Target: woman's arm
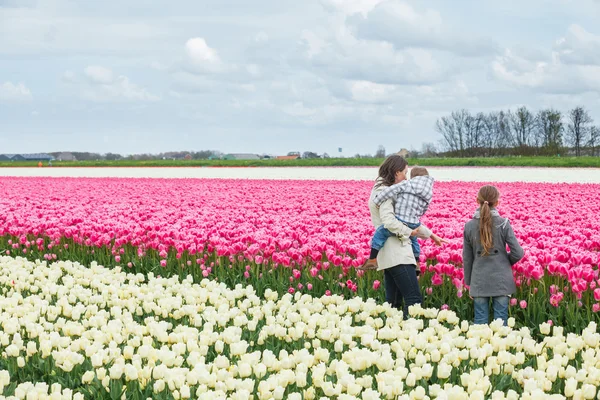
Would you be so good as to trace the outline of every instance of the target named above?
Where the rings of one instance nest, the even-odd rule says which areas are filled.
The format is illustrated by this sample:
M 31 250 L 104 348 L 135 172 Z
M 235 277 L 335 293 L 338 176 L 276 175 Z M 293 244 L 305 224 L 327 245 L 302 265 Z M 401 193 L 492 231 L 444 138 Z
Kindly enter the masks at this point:
M 398 220 L 395 215 L 393 203 L 390 199 L 381 204 L 379 211 L 379 216 L 382 222 L 383 226 L 391 232 L 399 236 L 403 236 L 407 238 L 410 236 L 413 230 Z

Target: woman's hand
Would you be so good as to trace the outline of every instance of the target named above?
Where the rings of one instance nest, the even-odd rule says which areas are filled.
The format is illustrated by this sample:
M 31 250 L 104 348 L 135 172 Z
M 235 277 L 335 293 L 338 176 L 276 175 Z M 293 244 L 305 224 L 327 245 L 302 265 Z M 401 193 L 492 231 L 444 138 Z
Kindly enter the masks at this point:
M 447 240 L 440 237 L 435 234 L 432 233 L 431 238 L 437 246 L 442 246 L 442 244 L 448 244 L 448 242 Z
M 417 228 L 412 231 L 410 236 L 417 236 L 419 231 L 419 228 Z

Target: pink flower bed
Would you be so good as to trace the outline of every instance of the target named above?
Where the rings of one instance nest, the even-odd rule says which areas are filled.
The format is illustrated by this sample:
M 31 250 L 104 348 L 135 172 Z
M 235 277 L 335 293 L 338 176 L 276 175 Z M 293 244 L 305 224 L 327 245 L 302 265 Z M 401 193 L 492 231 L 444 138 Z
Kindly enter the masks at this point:
M 361 265 L 368 253 L 368 243 L 373 231 L 367 208 L 367 200 L 372 183 L 360 181 L 305 181 L 169 179 L 0 178 L 0 247 L 14 255 L 26 255 L 49 259 L 69 258 L 86 262 L 92 259 L 156 271 L 155 267 L 185 269 L 193 274 L 261 285 L 261 281 L 281 286 L 282 291 L 311 291 L 340 290 L 366 295 L 381 291 L 378 281 L 383 277 L 370 272 L 364 277 L 352 268 Z M 600 293 L 598 275 L 600 233 L 600 185 L 566 184 L 497 183 L 501 193 L 500 214 L 509 218 L 527 256 L 513 268 L 519 288 L 514 313 L 525 312 L 532 308 L 532 295 L 543 299 L 546 314 L 554 308 L 564 309 L 565 300 L 588 313 L 599 310 Z M 423 243 L 421 269 L 424 273 L 421 282 L 429 302 L 448 303 L 451 308 L 468 307 L 468 292 L 462 283 L 462 228 L 476 209 L 475 196 L 482 183 L 436 182 L 432 205 L 423 222 L 452 243 L 442 248 L 435 247 L 431 241 Z

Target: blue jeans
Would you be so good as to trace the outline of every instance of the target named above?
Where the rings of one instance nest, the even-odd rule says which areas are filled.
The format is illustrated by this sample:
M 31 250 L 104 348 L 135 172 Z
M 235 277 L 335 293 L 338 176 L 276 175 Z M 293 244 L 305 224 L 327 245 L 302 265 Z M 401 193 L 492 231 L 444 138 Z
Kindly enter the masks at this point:
M 475 311 L 474 324 L 489 324 L 489 304 L 491 298 L 492 302 L 494 315 L 494 320 L 499 319 L 503 320 L 505 327 L 507 324 L 508 316 L 509 296 L 499 296 L 497 297 L 474 297 L 474 307 Z
M 382 250 L 380 249 L 383 248 L 384 244 L 387 239 L 396 235 L 391 232 L 382 225 L 377 228 L 372 240 L 371 248 L 378 250 Z M 410 236 L 411 243 L 414 256 L 417 263 L 419 262 L 420 252 L 420 246 L 418 240 L 416 236 Z M 412 229 L 416 229 L 422 225 L 419 223 L 408 223 L 398 218 L 397 219 L 401 222 L 408 227 Z
M 408 307 L 415 304 L 419 304 L 423 301 L 417 277 L 415 265 L 398 265 L 384 270 L 384 278 L 386 301 L 395 308 L 400 309 L 403 302 L 403 309 L 404 319 L 408 319 Z

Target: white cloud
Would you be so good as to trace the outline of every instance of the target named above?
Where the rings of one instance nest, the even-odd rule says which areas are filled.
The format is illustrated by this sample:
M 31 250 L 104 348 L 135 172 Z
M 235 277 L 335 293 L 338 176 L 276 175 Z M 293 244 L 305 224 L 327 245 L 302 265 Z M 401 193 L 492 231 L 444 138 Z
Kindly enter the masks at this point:
M 556 41 L 554 48 L 560 56 L 561 61 L 568 64 L 589 65 L 600 65 L 600 36 L 589 32 L 584 28 L 576 23 L 568 27 L 567 34 Z
M 448 69 L 429 49 L 409 48 L 399 51 L 390 43 L 383 41 L 366 40 L 356 38 L 348 26 L 342 23 L 334 27 L 334 35 L 330 38 L 323 38 L 308 32 L 304 32 L 306 55 L 308 60 L 317 71 L 326 75 L 325 79 L 340 78 L 354 80 L 362 80 L 385 84 L 424 84 L 445 79 Z M 318 37 L 320 41 L 320 47 L 315 46 Z M 323 47 L 327 47 L 326 51 L 321 51 Z
M 320 54 L 327 45 L 327 42 L 320 37 L 315 33 L 309 30 L 304 30 L 301 35 L 301 39 L 303 40 L 307 47 L 306 54 L 309 59 L 313 58 L 313 56 Z
M 30 89 L 26 87 L 23 83 L 19 83 L 15 84 L 9 81 L 0 84 L 0 101 L 9 103 L 10 102 L 20 102 L 29 101 L 32 99 L 32 95 Z
M 259 43 L 266 42 L 269 40 L 269 36 L 266 32 L 262 31 L 261 31 L 257 33 L 254 38 L 255 42 Z
M 322 4 L 327 8 L 332 9 L 345 15 L 361 14 L 365 15 L 378 5 L 387 0 L 322 0 Z
M 92 83 L 97 84 L 104 84 L 111 85 L 114 81 L 113 73 L 110 69 L 100 66 L 89 66 L 85 68 L 84 72 L 86 76 Z
M 121 75 L 115 75 L 111 69 L 97 65 L 85 67 L 84 74 L 86 80 L 79 81 L 77 75 L 71 71 L 66 71 L 63 75 L 63 81 L 74 85 L 84 99 L 97 102 L 112 102 L 127 101 L 148 102 L 159 101 L 160 97 L 151 93 L 146 89 L 131 82 L 127 76 Z
M 194 38 L 190 38 L 185 44 L 185 52 L 188 60 L 192 66 L 203 71 L 212 72 L 218 72 L 223 70 L 223 64 L 216 50 L 209 46 L 204 38 L 198 37 Z
M 588 92 L 600 92 L 600 64 L 594 65 L 584 60 L 598 56 L 591 49 L 594 42 L 590 40 L 585 41 L 589 46 L 574 47 L 572 36 L 569 42 L 561 39 L 555 45 L 561 49 L 557 51 L 548 51 L 549 56 L 541 58 L 536 54 L 520 54 L 512 49 L 506 49 L 503 55 L 497 57 L 491 64 L 492 76 L 498 80 L 505 83 L 514 88 L 528 88 L 542 93 L 553 94 L 582 94 Z M 584 32 L 577 29 L 569 29 L 570 34 Z M 572 51 L 575 47 L 578 51 Z
M 495 41 L 476 32 L 464 31 L 462 27 L 454 27 L 445 22 L 439 10 L 428 8 L 421 10 L 404 1 L 394 0 L 386 0 L 376 5 L 364 15 L 351 17 L 348 22 L 351 27 L 356 30 L 357 38 L 384 41 L 394 44 L 397 49 L 412 48 L 417 47 L 447 51 L 463 56 L 479 57 L 494 53 L 498 50 Z

